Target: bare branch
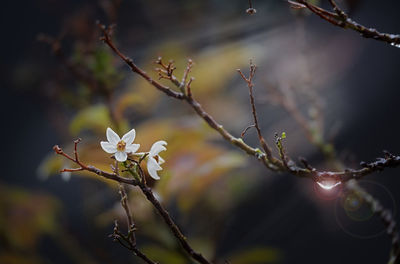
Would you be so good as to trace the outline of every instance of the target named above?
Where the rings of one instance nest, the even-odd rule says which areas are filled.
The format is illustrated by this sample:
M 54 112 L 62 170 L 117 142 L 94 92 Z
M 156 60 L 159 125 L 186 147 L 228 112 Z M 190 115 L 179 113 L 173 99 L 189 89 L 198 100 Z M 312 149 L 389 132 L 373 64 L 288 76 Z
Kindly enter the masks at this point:
M 127 235 L 123 235 L 119 230 L 119 226 L 116 220 L 113 234 L 111 235 L 114 239 L 114 240 L 118 242 L 123 246 L 131 251 L 137 256 L 143 260 L 147 263 L 152 264 L 156 264 L 158 263 L 153 261 L 149 258 L 141 251 L 137 247 L 136 242 L 136 238 L 135 234 L 136 228 L 131 211 L 130 210 L 128 202 L 128 197 L 124 185 L 121 183 L 119 183 L 119 191 L 121 198 L 121 205 L 125 212 L 127 220 L 128 227 L 128 231 Z M 119 177 L 118 161 L 115 161 L 114 173 Z
M 242 78 L 247 84 L 249 91 L 250 103 L 251 103 L 253 119 L 254 119 L 254 127 L 256 128 L 259 140 L 259 141 L 267 156 L 268 160 L 272 160 L 272 153 L 271 149 L 267 144 L 263 136 L 262 135 L 260 127 L 258 121 L 253 92 L 254 82 L 253 84 L 253 80 L 257 68 L 255 64 L 253 64 L 251 60 L 250 63 L 250 71 L 249 76 L 247 79 L 245 76 L 241 71 L 240 69 L 237 70 L 240 75 Z
M 105 26 L 98 23 L 99 28 L 101 29 L 103 33 L 103 37 L 101 37 L 101 40 L 105 43 L 124 61 L 130 68 L 133 72 L 138 74 L 148 81 L 151 84 L 159 90 L 163 92 L 169 96 L 173 97 L 177 99 L 182 99 L 184 98 L 184 94 L 179 92 L 174 91 L 158 82 L 154 80 L 144 71 L 136 66 L 132 60 L 121 53 L 116 47 L 113 43 L 111 38 L 113 31 L 113 27 L 105 27 Z
M 366 27 L 349 18 L 347 14 L 338 6 L 334 0 L 329 0 L 332 7 L 335 12 L 334 13 L 319 7 L 305 0 L 297 0 L 297 2 L 293 1 L 288 1 L 291 5 L 297 7 L 295 8 L 303 7 L 308 9 L 323 19 L 334 25 L 339 27 L 346 28 L 356 31 L 366 38 L 370 38 L 388 43 L 396 47 L 400 47 L 400 34 L 396 34 L 382 33 L 373 28 Z
M 127 178 L 119 176 L 116 174 L 103 171 L 93 166 L 83 164 L 78 158 L 78 156 L 74 157 L 77 159 L 72 158 L 71 156 L 67 154 L 57 145 L 56 144 L 53 148 L 56 154 L 62 155 L 79 166 L 81 167 L 77 168 L 69 169 L 64 169 L 60 172 L 70 171 L 71 172 L 87 170 L 105 178 L 116 181 L 117 182 L 124 183 L 132 185 L 137 185 L 137 181 L 134 179 Z M 81 141 L 76 139 L 75 144 L 75 149 L 77 148 L 77 144 Z
M 103 38 L 108 39 L 105 42 L 114 52 L 126 62 L 131 69 L 133 64 L 135 68 L 132 71 L 140 75 L 156 88 L 162 91 L 169 96 L 177 99 L 186 101 L 194 110 L 210 127 L 214 129 L 227 141 L 259 160 L 269 169 L 273 171 L 286 171 L 297 176 L 311 179 L 315 181 L 325 178 L 331 177 L 337 179 L 338 181 L 345 182 L 351 179 L 359 179 L 368 174 L 388 168 L 392 168 L 400 166 L 400 156 L 389 156 L 385 155 L 385 158 L 378 158 L 375 162 L 367 163 L 361 163 L 364 167 L 360 169 L 350 169 L 343 171 L 323 171 L 311 170 L 307 168 L 300 168 L 293 163 L 288 164 L 290 169 L 289 171 L 281 160 L 262 152 L 258 148 L 254 148 L 248 145 L 240 138 L 236 138 L 225 129 L 224 129 L 222 125 L 216 122 L 214 118 L 203 109 L 199 102 L 196 101 L 193 97 L 189 97 L 182 93 L 178 96 L 169 93 L 162 89 L 159 89 L 158 84 L 151 80 L 151 78 L 146 75 L 144 76 L 141 74 L 142 70 L 132 63 L 134 62 L 129 59 L 118 50 L 113 43 L 110 37 L 104 36 Z M 108 34 L 105 26 L 101 26 L 104 34 Z M 254 77 L 254 69 L 253 73 L 249 75 Z M 243 74 L 244 79 L 249 80 Z M 177 86 L 179 87 L 180 83 L 178 82 Z
M 138 162 L 136 164 L 141 178 L 141 182 L 135 179 L 120 177 L 117 171 L 117 165 L 114 169 L 115 173 L 109 173 L 101 170 L 92 166 L 83 164 L 77 157 L 76 155 L 76 159 L 71 158 L 68 154 L 64 153 L 62 149 L 58 146 L 54 146 L 53 148 L 56 153 L 65 157 L 80 166 L 80 170 L 84 170 L 92 172 L 98 175 L 106 178 L 120 183 L 124 183 L 135 186 L 138 186 L 149 201 L 150 201 L 161 216 L 173 234 L 177 239 L 183 248 L 192 258 L 200 263 L 205 264 L 211 264 L 202 254 L 197 252 L 191 247 L 186 238 L 180 230 L 178 226 L 173 221 L 168 212 L 160 203 L 155 197 L 151 189 L 146 185 L 144 173 Z M 127 214 L 131 215 L 128 207 L 123 205 L 125 210 Z M 77 145 L 81 141 L 76 139 L 75 144 L 75 150 Z M 119 234 L 117 241 L 121 242 L 119 239 L 124 237 Z M 124 199 L 121 198 L 121 203 L 125 203 Z M 122 191 L 120 196 L 125 196 Z M 128 219 L 133 224 L 133 219 Z M 129 238 L 127 242 L 131 242 Z M 127 171 L 131 172 L 130 170 Z
M 132 233 L 134 237 L 133 231 L 128 233 L 128 235 L 124 235 L 119 229 L 119 226 L 117 221 L 115 221 L 114 224 L 114 228 L 113 233 L 109 236 L 111 237 L 122 246 L 131 251 L 137 256 L 147 263 L 150 264 L 158 264 L 158 262 L 155 262 L 148 257 L 141 251 L 137 248 L 135 243 L 132 242 L 130 238 L 132 235 Z
M 191 84 L 194 80 L 194 77 L 191 77 L 187 83 L 186 88 L 186 94 L 188 98 L 193 99 L 192 97 Z

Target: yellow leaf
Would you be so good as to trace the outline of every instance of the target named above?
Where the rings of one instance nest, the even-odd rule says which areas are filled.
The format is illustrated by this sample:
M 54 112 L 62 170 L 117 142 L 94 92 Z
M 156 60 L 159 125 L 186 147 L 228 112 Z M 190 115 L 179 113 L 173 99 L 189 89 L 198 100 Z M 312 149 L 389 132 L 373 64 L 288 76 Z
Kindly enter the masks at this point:
M 72 135 L 76 136 L 83 130 L 91 130 L 100 133 L 104 133 L 105 129 L 111 124 L 111 120 L 109 110 L 105 105 L 100 104 L 88 107 L 80 111 L 76 115 L 72 120 L 70 124 L 69 129 Z
M 152 259 L 165 263 L 181 264 L 185 264 L 187 263 L 187 259 L 183 257 L 181 253 L 179 252 L 163 248 L 156 245 L 149 245 L 142 247 L 142 251 Z

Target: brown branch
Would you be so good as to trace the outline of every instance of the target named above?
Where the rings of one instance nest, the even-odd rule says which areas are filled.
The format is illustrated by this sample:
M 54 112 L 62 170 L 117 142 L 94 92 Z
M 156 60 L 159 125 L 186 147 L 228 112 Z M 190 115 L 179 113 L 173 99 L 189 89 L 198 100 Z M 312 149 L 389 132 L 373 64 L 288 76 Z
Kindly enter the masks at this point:
M 323 19 L 334 25 L 339 27 L 346 28 L 356 31 L 366 38 L 370 38 L 388 43 L 396 47 L 400 47 L 400 34 L 396 34 L 382 33 L 373 28 L 366 27 L 353 20 L 338 6 L 334 0 L 328 0 L 336 13 L 331 12 L 312 4 L 305 0 L 297 0 L 297 2 L 291 1 L 287 1 L 293 6 L 306 8 Z
M 186 238 L 180 230 L 179 228 L 174 222 L 169 214 L 155 197 L 151 189 L 147 185 L 143 184 L 139 184 L 139 187 L 148 200 L 151 202 L 161 216 L 181 245 L 186 252 L 195 260 L 200 263 L 205 264 L 211 264 L 201 253 L 197 252 L 191 247 Z
M 140 181 L 135 179 L 120 177 L 116 169 L 114 169 L 115 173 L 109 173 L 89 165 L 86 165 L 80 161 L 78 156 L 77 149 L 77 145 L 81 139 L 74 141 L 75 145 L 74 151 L 75 155 L 75 159 L 69 155 L 64 152 L 58 145 L 54 146 L 53 149 L 56 153 L 65 157 L 80 166 L 78 170 L 84 170 L 92 172 L 98 175 L 106 178 L 120 183 L 124 183 L 135 186 L 138 186 L 149 201 L 150 201 L 161 216 L 173 234 L 177 239 L 183 248 L 192 258 L 200 263 L 205 264 L 211 264 L 202 254 L 197 252 L 191 247 L 186 238 L 172 219 L 167 211 L 160 203 L 155 197 L 151 189 L 146 184 L 145 180 L 145 176 L 140 166 L 140 162 L 134 162 L 138 165 L 137 167 L 140 175 Z M 126 240 L 119 232 L 117 241 L 123 244 L 121 240 L 122 238 L 126 242 L 130 242 L 130 239 Z M 129 207 L 123 205 L 126 212 L 126 213 L 130 215 L 129 209 L 125 209 Z M 76 169 L 63 169 L 67 171 L 74 170 Z M 133 220 L 128 218 L 129 222 L 130 220 L 133 225 Z M 124 201 L 121 199 L 121 203 Z
M 135 235 L 133 231 L 135 230 L 135 225 L 133 219 L 128 203 L 128 199 L 126 191 L 123 185 L 121 184 L 119 184 L 119 191 L 121 198 L 121 205 L 123 208 L 125 212 L 127 218 L 129 239 L 133 245 L 136 245 L 136 239 Z
M 80 139 L 74 141 L 75 147 L 74 145 L 75 158 L 73 158 L 69 155 L 67 154 L 57 145 L 54 146 L 53 149 L 55 153 L 61 155 L 65 157 L 76 164 L 80 166 L 79 168 L 68 169 L 64 169 L 60 171 L 63 172 L 73 172 L 86 170 L 94 173 L 105 178 L 116 181 L 122 183 L 124 183 L 132 185 L 137 185 L 137 180 L 133 179 L 122 177 L 114 173 L 111 173 L 103 171 L 93 166 L 84 164 L 79 160 L 77 152 L 77 145 L 80 141 Z
M 253 124 L 248 126 L 242 131 L 242 132 L 240 137 L 243 138 L 249 129 L 253 128 L 254 127 L 256 126 Z
M 187 238 L 183 234 L 179 228 L 174 222 L 168 212 L 161 204 L 154 195 L 151 188 L 147 186 L 145 180 L 141 180 L 138 186 L 146 197 L 152 204 L 157 211 L 161 216 L 173 234 L 177 239 L 183 248 L 192 258 L 200 263 L 205 264 L 212 264 L 200 253 L 195 251 L 190 245 L 187 241 Z M 145 179 L 145 175 L 138 162 L 138 169 L 141 179 Z
M 374 172 L 382 171 L 386 168 L 394 168 L 400 166 L 400 156 L 396 156 L 384 150 L 384 157 L 377 158 L 377 160 L 369 163 L 361 162 L 359 166 L 363 167 L 359 169 L 349 169 L 337 172 L 327 171 L 319 171 L 314 168 L 310 170 L 310 165 L 306 166 L 307 168 L 303 169 L 288 163 L 290 170 L 285 169 L 280 171 L 287 171 L 298 176 L 312 179 L 315 181 L 321 181 L 319 180 L 334 178 L 339 181 L 346 182 L 352 179 L 359 179 Z M 80 139 L 74 141 L 75 147 L 73 152 L 76 152 L 75 159 L 66 153 L 57 145 L 52 148 L 56 153 L 65 157 L 80 166 L 79 168 L 69 169 L 63 169 L 62 172 L 67 171 L 75 172 L 84 170 L 92 172 L 98 175 L 117 182 L 124 183 L 135 186 L 143 184 L 134 179 L 122 177 L 114 173 L 109 173 L 101 170 L 93 166 L 83 164 L 79 159 L 77 152 L 77 145 L 80 141 Z
M 109 236 L 111 237 L 122 246 L 131 251 L 137 256 L 147 263 L 150 264 L 158 264 L 158 262 L 154 262 L 141 251 L 137 248 L 135 243 L 132 242 L 130 238 L 132 233 L 129 232 L 128 235 L 124 235 L 119 229 L 119 226 L 117 221 L 115 221 L 114 224 L 114 228 L 113 232 L 114 233 Z
M 388 264 L 395 264 L 400 262 L 400 243 L 398 229 L 396 222 L 390 210 L 385 209 L 381 203 L 360 186 L 359 186 L 355 180 L 350 180 L 346 185 L 347 189 L 354 192 L 358 195 L 364 200 L 368 203 L 372 211 L 375 215 L 379 216 L 381 220 L 386 228 L 387 234 L 390 236 L 391 240 L 392 249 L 390 255 L 390 259 Z
M 134 233 L 135 229 L 135 225 L 133 219 L 133 217 L 128 204 L 128 198 L 124 185 L 121 183 L 119 183 L 119 191 L 121 198 L 120 202 L 125 212 L 127 218 L 128 228 L 128 238 L 132 245 L 136 247 L 136 238 Z M 115 161 L 114 173 L 118 176 L 119 176 L 118 160 Z
M 194 81 L 194 77 L 191 77 L 187 83 L 186 88 L 186 93 L 187 97 L 192 99 L 191 83 Z
M 183 75 L 182 80 L 179 87 L 182 93 L 185 93 L 185 86 L 186 88 L 186 93 L 188 97 L 191 97 L 191 87 L 190 89 L 191 82 L 195 79 L 192 77 L 190 78 L 188 82 L 187 83 L 188 74 L 190 73 L 193 66 L 193 62 L 192 59 L 188 59 L 187 67 L 186 68 Z
M 253 92 L 254 82 L 253 84 L 253 79 L 255 75 L 256 69 L 256 65 L 251 62 L 253 61 L 250 61 L 250 71 L 249 76 L 247 79 L 245 76 L 241 71 L 240 69 L 236 69 L 242 78 L 247 84 L 249 90 L 249 94 L 252 111 L 252 113 L 254 121 L 254 127 L 256 128 L 259 140 L 259 141 L 267 156 L 268 160 L 272 160 L 272 153 L 271 149 L 267 144 L 263 136 L 262 135 L 260 127 L 258 121 Z
M 183 248 L 191 257 L 200 263 L 205 264 L 212 264 L 203 255 L 193 250 L 186 238 L 172 219 L 169 214 L 155 197 L 151 189 L 146 184 L 144 180 L 144 174 L 140 166 L 138 166 L 141 181 L 135 179 L 120 177 L 116 167 L 113 173 L 109 173 L 89 165 L 86 165 L 79 160 L 77 148 L 80 139 L 74 141 L 74 158 L 67 154 L 57 145 L 53 148 L 56 154 L 63 156 L 81 167 L 73 169 L 63 169 L 66 171 L 86 170 L 111 180 L 121 183 L 125 183 L 134 186 L 138 186 L 146 197 L 162 217 L 164 221 Z M 357 179 L 372 172 L 382 170 L 388 167 L 396 167 L 400 165 L 400 156 L 395 156 L 385 151 L 385 158 L 379 158 L 376 162 L 366 163 L 362 163 L 363 168 L 359 170 L 347 170 L 343 172 L 328 172 L 318 171 L 312 167 L 303 159 L 302 161 L 306 168 L 307 174 L 301 174 L 297 173 L 290 164 L 286 163 L 287 171 L 302 177 L 306 177 L 318 181 L 335 178 L 336 180 L 344 182 L 353 179 Z M 132 219 L 128 217 L 128 223 L 130 227 L 128 232 L 128 236 L 123 235 L 119 230 L 118 224 L 115 223 L 113 238 L 123 246 L 132 251 L 138 256 L 150 264 L 155 264 L 150 259 L 136 248 L 136 240 L 129 236 L 134 230 L 134 223 Z M 126 193 L 121 190 L 121 202 L 127 215 L 131 216 L 130 212 L 125 199 Z M 398 241 L 394 239 L 391 241 Z M 135 163 L 139 165 L 140 163 Z
M 147 263 L 150 264 L 156 264 L 158 263 L 153 261 L 137 248 L 135 232 L 136 230 L 136 226 L 133 220 L 133 217 L 128 204 L 128 197 L 125 188 L 122 183 L 119 183 L 119 191 L 121 198 L 120 202 L 125 212 L 127 220 L 128 227 L 128 231 L 127 235 L 123 235 L 119 230 L 119 227 L 117 221 L 115 221 L 114 231 L 112 235 L 113 239 L 118 242 L 123 246 L 131 251 L 137 256 Z M 118 161 L 115 162 L 114 173 L 119 176 Z
M 250 155 L 257 157 L 260 160 L 270 169 L 277 171 L 282 165 L 279 160 L 271 156 L 269 158 L 264 154 L 260 154 L 259 150 L 251 147 L 243 142 L 240 138 L 236 138 L 223 128 L 223 126 L 216 122 L 215 119 L 204 110 L 199 102 L 195 100 L 192 96 L 190 85 L 193 80 L 189 81 L 187 86 L 188 94 L 186 95 L 182 92 L 177 92 L 155 81 L 144 72 L 144 71 L 134 64 L 133 60 L 124 55 L 114 44 L 111 38 L 112 30 L 100 24 L 98 24 L 104 35 L 101 40 L 111 48 L 129 67 L 133 72 L 138 74 L 141 76 L 157 89 L 163 92 L 167 95 L 173 98 L 186 101 L 196 112 L 201 117 L 207 122 L 210 127 L 218 131 L 224 139 L 237 146 Z M 156 63 L 162 66 L 165 71 L 161 71 L 167 74 L 167 77 L 179 88 L 181 84 L 174 75 L 168 76 L 169 72 L 168 71 L 169 65 L 159 61 L 161 58 L 159 57 Z
M 126 64 L 130 67 L 131 71 L 138 74 L 159 90 L 163 92 L 169 96 L 178 99 L 182 99 L 184 98 L 184 94 L 179 92 L 174 91 L 168 87 L 165 86 L 155 80 L 154 80 L 144 71 L 135 65 L 133 61 L 132 60 L 121 53 L 112 42 L 111 36 L 113 32 L 113 27 L 110 27 L 106 28 L 105 26 L 98 23 L 99 27 L 102 31 L 104 36 L 100 39 L 109 46 Z
M 343 171 L 325 171 L 311 170 L 308 168 L 303 168 L 299 167 L 293 163 L 288 164 L 290 169 L 289 171 L 282 161 L 272 156 L 269 159 L 267 154 L 246 144 L 241 138 L 236 138 L 231 134 L 209 114 L 203 109 L 200 103 L 193 98 L 181 93 L 177 97 L 175 92 L 171 93 L 170 88 L 166 89 L 160 89 L 158 83 L 153 81 L 148 75 L 142 75 L 143 71 L 134 64 L 133 61 L 124 55 L 116 48 L 111 39 L 110 32 L 105 26 L 101 25 L 100 27 L 105 35 L 102 38 L 107 45 L 120 57 L 125 61 L 132 71 L 140 75 L 156 88 L 163 92 L 167 95 L 176 99 L 186 101 L 194 110 L 210 127 L 214 129 L 228 142 L 244 151 L 248 154 L 255 157 L 259 160 L 269 169 L 273 171 L 289 172 L 290 173 L 297 176 L 311 179 L 315 181 L 327 178 L 334 178 L 342 182 L 345 182 L 351 179 L 359 179 L 364 176 L 387 168 L 392 168 L 400 166 L 400 156 L 387 155 L 383 158 L 378 158 L 375 162 L 367 163 L 360 163 L 364 168 L 356 169 L 350 169 Z M 180 86 L 179 82 L 175 85 Z

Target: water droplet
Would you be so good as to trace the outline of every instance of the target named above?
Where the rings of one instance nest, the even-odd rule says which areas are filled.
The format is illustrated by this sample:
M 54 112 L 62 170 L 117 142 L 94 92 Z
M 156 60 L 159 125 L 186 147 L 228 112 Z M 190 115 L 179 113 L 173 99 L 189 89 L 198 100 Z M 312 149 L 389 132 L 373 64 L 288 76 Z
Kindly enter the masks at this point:
M 398 43 L 393 42 L 392 44 L 391 42 L 391 45 L 397 48 L 400 48 L 400 44 Z
M 330 190 L 341 184 L 341 182 L 339 181 L 337 181 L 333 179 L 332 180 L 328 179 L 326 180 L 318 181 L 317 184 L 322 188 L 326 190 Z
M 255 9 L 251 7 L 247 9 L 246 12 L 248 14 L 252 15 L 256 13 L 257 12 L 256 9 Z

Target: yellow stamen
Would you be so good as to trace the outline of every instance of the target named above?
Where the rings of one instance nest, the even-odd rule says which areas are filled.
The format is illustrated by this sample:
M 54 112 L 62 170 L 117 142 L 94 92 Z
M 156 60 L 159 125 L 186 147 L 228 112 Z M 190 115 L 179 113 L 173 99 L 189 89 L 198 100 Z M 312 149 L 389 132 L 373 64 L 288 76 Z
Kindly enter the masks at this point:
M 126 146 L 126 143 L 122 140 L 118 142 L 117 146 L 117 150 L 120 151 L 124 151 Z

